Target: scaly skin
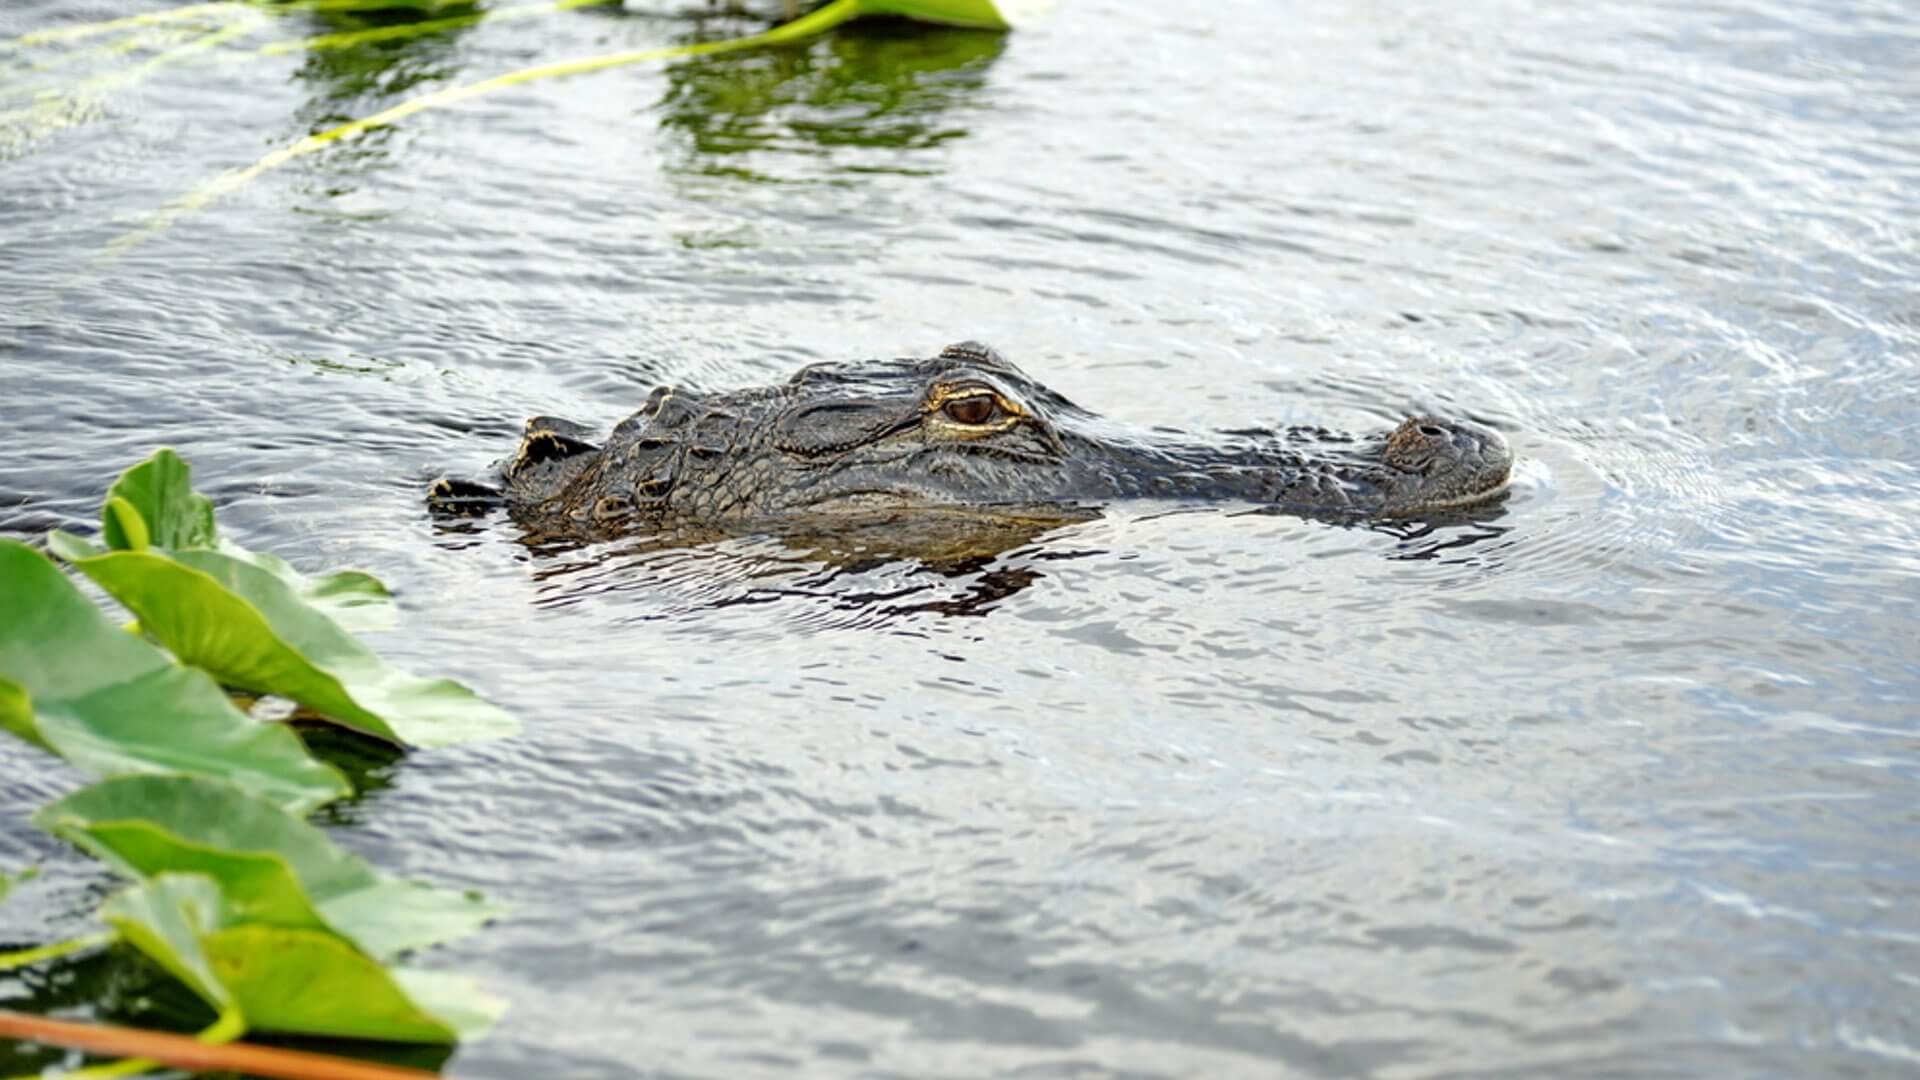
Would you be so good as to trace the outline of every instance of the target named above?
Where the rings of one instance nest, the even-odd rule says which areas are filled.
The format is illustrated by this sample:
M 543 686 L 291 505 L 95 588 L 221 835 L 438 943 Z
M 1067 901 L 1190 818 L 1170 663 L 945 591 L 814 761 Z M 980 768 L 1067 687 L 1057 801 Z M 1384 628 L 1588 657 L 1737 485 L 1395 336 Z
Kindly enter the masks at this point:
M 709 395 L 661 387 L 598 448 L 580 426 L 548 418 L 530 420 L 520 450 L 504 467 L 501 497 L 516 517 L 548 535 L 602 536 L 667 525 L 729 531 L 765 523 L 907 514 L 960 514 L 1016 521 L 1085 517 L 1093 506 L 1119 499 L 1219 500 L 1261 504 L 1306 515 L 1360 518 L 1406 515 L 1482 502 L 1504 490 L 1513 458 L 1501 436 L 1473 423 L 1412 417 L 1382 436 L 1356 437 L 1308 428 L 1227 432 L 1206 438 L 1122 429 L 1070 403 L 983 345 L 953 345 L 934 358 L 813 365 L 782 385 Z M 440 486 L 435 493 L 449 499 L 481 489 Z

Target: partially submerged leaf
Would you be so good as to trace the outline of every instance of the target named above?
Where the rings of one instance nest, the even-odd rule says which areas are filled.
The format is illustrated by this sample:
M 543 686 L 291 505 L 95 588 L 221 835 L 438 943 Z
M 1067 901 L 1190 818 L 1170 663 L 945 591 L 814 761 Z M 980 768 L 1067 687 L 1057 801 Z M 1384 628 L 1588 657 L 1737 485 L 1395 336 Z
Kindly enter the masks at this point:
M 277 575 L 249 561 L 212 551 L 103 551 L 75 536 L 55 531 L 48 544 L 137 615 L 143 628 L 186 663 L 206 670 L 230 686 L 285 697 L 359 731 L 402 745 L 431 747 L 512 734 L 518 726 L 510 716 L 452 680 L 424 680 L 389 667 L 337 623 L 309 605 Z
M 144 517 L 129 501 L 120 497 L 110 496 L 102 505 L 103 535 L 113 547 L 128 550 L 143 550 L 150 546 L 152 539 Z
M 318 829 L 228 784 L 180 776 L 123 777 L 93 785 L 41 809 L 34 822 L 131 876 L 146 878 L 169 872 L 203 873 L 217 882 L 227 909 L 246 920 L 338 933 L 381 960 L 462 936 L 500 913 L 500 909 L 468 896 L 388 878 L 354 855 L 338 847 Z
M 171 449 L 162 449 L 122 474 L 109 491 L 102 509 L 102 538 L 108 548 L 121 551 L 141 551 L 153 545 L 171 551 L 216 550 L 241 561 L 248 562 L 281 579 L 295 594 L 352 631 L 379 630 L 391 626 L 393 619 L 391 595 L 377 578 L 357 571 L 344 571 L 316 578 L 305 577 L 277 556 L 251 552 L 219 536 L 211 500 L 192 488 L 190 466 Z
M 979 29 L 1005 30 L 1030 21 L 1052 5 L 1048 0 L 856 0 L 862 15 L 891 15 L 928 22 Z
M 43 555 L 14 540 L 0 539 L 0 645 L 0 726 L 63 757 L 82 771 L 99 776 L 176 771 L 223 778 L 297 812 L 304 812 L 351 792 L 342 775 L 308 754 L 296 735 L 282 726 L 261 724 L 240 712 L 206 673 L 180 667 L 159 650 L 114 626 L 72 581 Z
M 314 577 L 303 575 L 278 556 L 263 552 L 252 552 L 223 539 L 216 550 L 225 555 L 250 563 L 280 579 L 301 599 L 352 633 L 390 629 L 394 622 L 394 608 L 390 592 L 378 578 L 360 571 L 346 570 Z
M 192 489 L 190 467 L 173 450 L 163 448 L 142 462 L 124 471 L 109 490 L 103 514 L 103 540 L 115 550 L 141 550 L 153 543 L 169 549 L 213 548 L 218 540 L 212 501 Z
M 250 1028 L 299 1034 L 426 1043 L 446 1043 L 480 1034 L 499 1016 L 501 1004 L 455 978 L 386 968 L 347 941 L 322 930 L 277 926 L 248 919 L 225 903 L 219 884 L 206 875 L 168 873 L 114 896 L 102 909 L 103 917 L 132 943 L 223 1013 L 238 1013 Z
M 228 922 L 218 885 L 209 877 L 197 874 L 167 874 L 111 897 L 101 908 L 100 916 L 126 940 L 187 986 L 222 1015 L 234 1011 L 236 1003 L 198 943 L 201 936 Z
M 500 1005 L 463 980 L 448 976 L 421 985 L 422 994 L 397 982 L 400 970 L 389 970 L 338 937 L 309 930 L 292 930 L 260 925 L 241 925 L 204 938 L 202 945 L 251 1025 L 260 1029 L 353 1038 L 441 1044 L 481 1035 L 499 1015 Z

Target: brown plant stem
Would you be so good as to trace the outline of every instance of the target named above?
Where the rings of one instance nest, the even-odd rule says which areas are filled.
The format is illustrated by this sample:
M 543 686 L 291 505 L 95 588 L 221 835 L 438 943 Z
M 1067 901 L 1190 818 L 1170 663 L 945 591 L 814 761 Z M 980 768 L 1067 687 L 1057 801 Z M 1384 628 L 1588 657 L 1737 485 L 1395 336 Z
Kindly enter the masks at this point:
M 312 1053 L 271 1048 L 240 1043 L 208 1044 L 187 1036 L 122 1027 L 61 1021 L 0 1009 L 0 1037 L 72 1048 L 105 1056 L 146 1058 L 172 1068 L 194 1071 L 232 1072 L 278 1080 L 427 1080 L 440 1074 L 411 1068 L 376 1064 Z

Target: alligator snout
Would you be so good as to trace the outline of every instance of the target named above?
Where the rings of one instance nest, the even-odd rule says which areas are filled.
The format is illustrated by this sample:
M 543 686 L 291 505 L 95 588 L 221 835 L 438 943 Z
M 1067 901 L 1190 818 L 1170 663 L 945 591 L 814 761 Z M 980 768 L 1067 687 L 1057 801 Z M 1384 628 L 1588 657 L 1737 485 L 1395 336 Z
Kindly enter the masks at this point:
M 1415 416 L 1404 421 L 1389 434 L 1383 454 L 1384 463 L 1407 478 L 1406 487 L 1417 494 L 1391 509 L 1402 511 L 1459 506 L 1487 499 L 1504 489 L 1513 467 L 1513 454 L 1505 439 L 1492 429 L 1473 423 L 1430 416 Z

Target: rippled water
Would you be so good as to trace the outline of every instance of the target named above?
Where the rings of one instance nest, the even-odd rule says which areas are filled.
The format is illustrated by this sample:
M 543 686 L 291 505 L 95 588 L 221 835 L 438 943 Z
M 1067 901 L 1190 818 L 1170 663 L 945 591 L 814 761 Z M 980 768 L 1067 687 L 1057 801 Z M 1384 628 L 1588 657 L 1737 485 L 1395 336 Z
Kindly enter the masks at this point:
M 237 538 L 311 566 L 361 565 L 401 590 L 405 625 L 380 645 L 403 664 L 461 676 L 526 719 L 518 740 L 392 760 L 330 738 L 368 792 L 331 816 L 338 838 L 388 868 L 506 899 L 515 915 L 436 957 L 512 998 L 505 1025 L 452 1059 L 458 1076 L 1894 1075 L 1920 1069 L 1920 576 L 1915 369 L 1920 350 L 1920 19 L 1908 3 L 1280 4 L 1070 4 L 1012 37 L 857 25 L 798 49 L 526 85 L 290 163 L 111 261 L 102 249 L 182 193 L 314 128 L 526 63 L 745 32 L 765 21 L 639 0 L 377 46 L 260 57 L 263 42 L 360 24 L 287 14 L 248 38 L 114 80 L 190 36 L 151 35 L 132 53 L 76 47 L 0 51 L 0 136 L 0 533 L 87 525 L 110 474 L 163 442 L 186 452 Z M 715 389 L 762 383 L 816 360 L 925 352 L 983 338 L 1083 405 L 1136 425 L 1385 424 L 1417 408 L 1473 416 L 1505 432 L 1523 459 L 1512 498 L 1475 518 L 1364 530 L 1227 509 L 1132 506 L 968 560 L 857 558 L 750 536 L 688 548 L 531 551 L 508 522 L 434 523 L 420 501 L 431 474 L 481 471 L 537 412 L 612 423 L 666 380 Z M 83 926 L 107 881 L 24 822 L 70 776 L 0 743 L 0 866 L 44 860 L 47 874 L 0 910 L 0 941 L 36 941 Z M 0 980 L 0 1005 L 155 1009 L 138 967 L 110 959 Z M 19 0 L 0 7 L 0 38 L 159 5 Z M 0 1074 L 60 1059 L 0 1048 Z

